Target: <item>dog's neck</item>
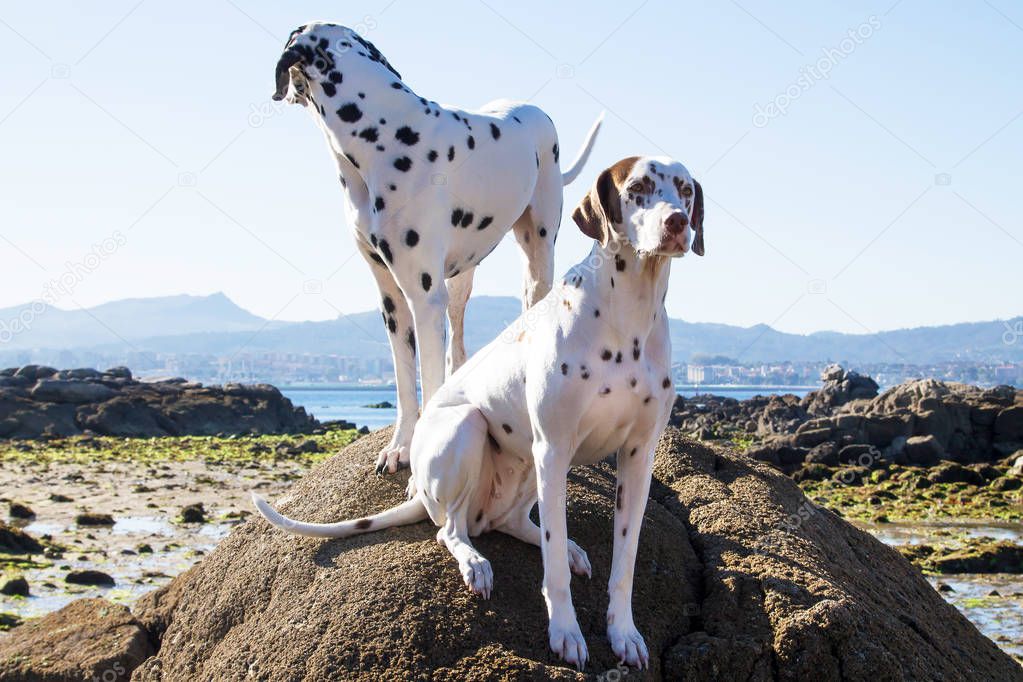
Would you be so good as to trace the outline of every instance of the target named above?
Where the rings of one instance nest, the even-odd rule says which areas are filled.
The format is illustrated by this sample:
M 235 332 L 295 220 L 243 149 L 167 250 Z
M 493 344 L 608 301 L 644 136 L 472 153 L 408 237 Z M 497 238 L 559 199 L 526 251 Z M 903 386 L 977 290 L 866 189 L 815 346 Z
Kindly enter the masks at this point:
M 310 79 L 307 108 L 326 137 L 329 145 L 337 154 L 347 159 L 350 164 L 340 164 L 343 172 L 352 170 L 367 180 L 378 163 L 402 156 L 409 149 L 396 138 L 396 132 L 404 126 L 422 122 L 425 116 L 436 118 L 432 112 L 439 110 L 439 105 L 417 95 L 394 76 L 378 68 L 361 69 L 346 68 L 343 83 L 337 86 L 337 96 L 327 97 L 320 84 Z M 347 181 L 354 180 L 345 172 Z M 451 115 L 441 110 L 440 115 Z M 409 154 L 415 159 L 419 155 Z
M 664 304 L 671 264 L 671 257 L 652 255 L 640 256 L 628 242 L 612 242 L 605 246 L 595 242 L 589 258 L 576 268 L 590 269 L 589 279 L 601 295 L 600 317 L 626 341 L 625 336 L 636 338 L 643 344 L 655 325 L 665 314 Z

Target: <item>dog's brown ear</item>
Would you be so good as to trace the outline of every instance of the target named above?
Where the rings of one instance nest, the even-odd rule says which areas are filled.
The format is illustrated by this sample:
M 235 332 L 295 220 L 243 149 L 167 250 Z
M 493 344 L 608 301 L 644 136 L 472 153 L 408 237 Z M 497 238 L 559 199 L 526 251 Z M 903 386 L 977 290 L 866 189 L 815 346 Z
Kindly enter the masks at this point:
M 692 250 L 696 255 L 705 256 L 704 233 L 704 199 L 702 187 L 699 182 L 694 180 L 695 187 L 694 204 L 692 219 L 692 224 L 695 234 L 692 246 Z
M 621 200 L 610 169 L 606 169 L 598 177 L 594 185 L 576 208 L 572 216 L 574 220 L 584 234 L 606 246 L 610 240 L 613 224 L 622 222 Z
M 290 81 L 290 68 L 299 63 L 304 63 L 303 53 L 291 46 L 283 52 L 277 64 L 275 73 L 276 85 L 276 90 L 272 98 L 275 101 L 280 101 L 285 97 Z

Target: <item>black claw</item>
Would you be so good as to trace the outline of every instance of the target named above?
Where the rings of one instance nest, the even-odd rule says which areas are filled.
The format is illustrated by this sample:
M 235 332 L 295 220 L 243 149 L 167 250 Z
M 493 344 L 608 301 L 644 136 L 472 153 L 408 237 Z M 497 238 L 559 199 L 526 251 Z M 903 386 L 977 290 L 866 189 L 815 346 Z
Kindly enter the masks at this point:
M 380 464 L 376 466 L 375 471 L 376 475 L 381 475 L 385 472 L 386 468 L 386 464 Z

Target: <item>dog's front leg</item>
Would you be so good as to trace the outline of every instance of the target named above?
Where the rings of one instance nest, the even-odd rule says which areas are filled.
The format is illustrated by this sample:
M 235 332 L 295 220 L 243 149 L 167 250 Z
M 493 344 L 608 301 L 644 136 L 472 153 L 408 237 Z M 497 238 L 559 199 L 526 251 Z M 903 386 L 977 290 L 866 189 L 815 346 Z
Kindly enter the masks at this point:
M 542 534 L 541 544 L 544 572 L 542 590 L 549 616 L 549 640 L 552 650 L 564 660 L 582 670 L 588 657 L 587 647 L 578 624 L 571 597 L 568 536 L 566 515 L 567 475 L 573 453 L 569 448 L 556 446 L 538 437 L 532 446 L 537 478 L 540 527 Z
M 445 378 L 445 363 L 446 311 L 449 299 L 447 290 L 441 281 L 428 293 L 405 287 L 415 292 L 409 298 L 416 329 L 419 340 L 421 383 L 424 407 L 443 383 Z
M 631 438 L 619 451 L 617 457 L 617 481 L 613 555 L 608 588 L 610 598 L 607 617 L 608 636 L 613 650 L 620 660 L 630 666 L 644 668 L 649 666 L 649 654 L 643 638 L 634 625 L 632 602 L 634 570 L 640 531 L 649 493 L 656 438 L 633 443 Z

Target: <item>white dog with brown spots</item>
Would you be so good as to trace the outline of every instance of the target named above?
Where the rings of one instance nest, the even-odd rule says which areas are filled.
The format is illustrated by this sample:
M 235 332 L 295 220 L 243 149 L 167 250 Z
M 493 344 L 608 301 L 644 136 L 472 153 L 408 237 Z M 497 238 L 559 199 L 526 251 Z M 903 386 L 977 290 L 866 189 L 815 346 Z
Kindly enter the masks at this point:
M 425 408 L 411 444 L 410 500 L 388 511 L 357 520 L 326 524 L 304 523 L 284 517 L 255 494 L 257 508 L 273 524 L 293 533 L 319 537 L 342 537 L 430 518 L 440 529 L 436 538 L 450 550 L 469 589 L 487 598 L 494 586 L 491 564 L 474 547 L 469 538 L 493 529 L 541 547 L 544 567 L 543 592 L 548 609 L 550 647 L 567 662 L 583 668 L 588 652 L 576 618 L 570 591 L 570 573 L 590 575 L 588 555 L 567 537 L 566 480 L 569 467 L 593 463 L 617 451 L 617 492 L 607 626 L 612 649 L 628 666 L 647 667 L 649 653 L 632 617 L 632 584 L 640 529 L 649 491 L 654 449 L 668 419 L 675 395 L 670 374 L 670 343 L 664 303 L 672 259 L 690 251 L 703 256 L 703 190 L 682 164 L 663 157 L 629 157 L 604 170 L 572 216 L 582 231 L 596 241 L 590 255 L 500 337 L 477 353 L 443 385 Z M 533 524 L 529 514 L 538 501 L 540 525 Z

